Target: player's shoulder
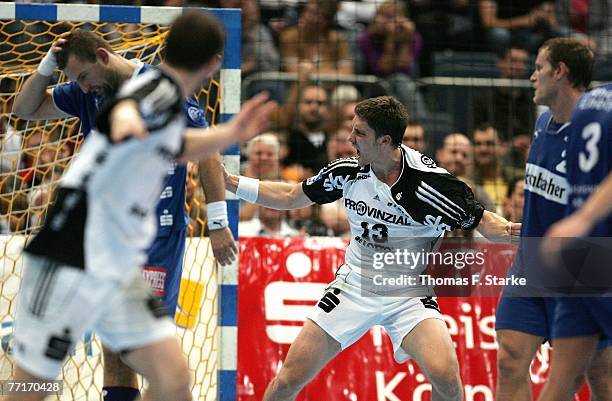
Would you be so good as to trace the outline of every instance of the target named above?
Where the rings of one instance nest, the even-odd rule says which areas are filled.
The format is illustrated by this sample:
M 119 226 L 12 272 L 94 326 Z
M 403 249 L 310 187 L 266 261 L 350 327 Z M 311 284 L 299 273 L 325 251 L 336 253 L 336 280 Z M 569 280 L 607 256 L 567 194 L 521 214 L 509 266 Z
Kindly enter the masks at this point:
M 196 100 L 192 97 L 187 98 L 183 106 L 184 111 L 187 117 L 188 126 L 193 127 L 208 127 L 208 123 L 205 117 L 205 115 L 202 109 Z
M 404 168 L 404 173 L 408 174 L 409 169 L 416 170 L 428 173 L 441 174 L 449 174 L 447 170 L 438 166 L 434 159 L 411 148 L 401 144 L 400 148 L 403 159 L 403 166 L 408 168 Z
M 576 108 L 576 112 L 585 111 L 601 111 L 608 112 L 612 111 L 612 84 L 607 84 L 596 88 L 584 94 L 579 101 Z
M 332 183 L 330 184 L 338 183 L 345 184 L 346 182 L 355 178 L 359 172 L 369 173 L 369 166 L 360 167 L 356 157 L 351 157 L 349 158 L 342 158 L 331 161 L 330 163 L 318 172 L 318 174 L 305 180 L 306 185 L 312 185 L 320 181 L 324 180 L 325 183 Z

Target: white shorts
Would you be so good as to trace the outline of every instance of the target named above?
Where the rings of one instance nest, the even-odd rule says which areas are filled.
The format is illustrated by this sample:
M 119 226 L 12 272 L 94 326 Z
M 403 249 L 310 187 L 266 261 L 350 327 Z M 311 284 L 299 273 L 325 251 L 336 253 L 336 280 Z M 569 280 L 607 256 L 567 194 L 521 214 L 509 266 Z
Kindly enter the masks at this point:
M 140 274 L 126 287 L 121 287 L 118 283 L 100 280 L 79 269 L 55 263 L 45 258 L 24 254 L 24 269 L 16 309 L 14 344 L 14 357 L 19 366 L 39 378 L 54 379 L 60 372 L 67 355 L 74 349 L 75 343 L 81 340 L 87 331 L 93 330 L 105 345 L 115 352 L 127 351 L 155 343 L 175 336 L 175 327 L 158 300 L 151 295 L 151 290 Z
M 351 270 L 348 265 L 342 264 L 336 273 L 336 279 L 325 289 L 325 293 L 308 317 L 339 343 L 343 350 L 350 346 L 363 336 L 369 329 L 376 325 L 382 325 L 392 341 L 395 360 L 400 364 L 412 357 L 402 349 L 401 344 L 406 335 L 419 323 L 424 320 L 433 318 L 443 320 L 437 304 L 434 297 L 414 298 L 397 298 L 383 297 L 373 294 L 369 296 L 361 291 L 360 274 Z

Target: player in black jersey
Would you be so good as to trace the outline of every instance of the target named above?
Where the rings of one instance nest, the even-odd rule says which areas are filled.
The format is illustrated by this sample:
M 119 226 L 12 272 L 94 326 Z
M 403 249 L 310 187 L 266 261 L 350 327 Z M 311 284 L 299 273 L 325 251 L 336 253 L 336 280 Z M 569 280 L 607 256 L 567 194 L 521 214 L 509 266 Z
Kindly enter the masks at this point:
M 343 197 L 351 228 L 351 240 L 346 253 L 346 263 L 339 268 L 334 282 L 330 284 L 322 300 L 314 309 L 291 348 L 279 373 L 266 390 L 264 401 L 293 400 L 299 392 L 333 357 L 356 341 L 374 325 L 383 325 L 393 344 L 395 358 L 400 363 L 413 357 L 432 383 L 432 400 L 461 400 L 463 393 L 458 364 L 451 338 L 429 287 L 416 285 L 408 290 L 411 295 L 401 298 L 381 296 L 373 291 L 369 297 L 363 284 L 372 278 L 372 268 L 382 252 L 391 257 L 397 251 L 420 251 L 425 242 L 434 250 L 446 231 L 458 228 L 469 230 L 477 227 L 486 237 L 505 240 L 518 235 L 520 226 L 484 209 L 475 199 L 469 187 L 441 168 L 430 158 L 401 144 L 408 117 L 403 105 L 394 98 L 386 96 L 361 101 L 356 107 L 350 141 L 358 152 L 358 157 L 334 160 L 316 175 L 299 184 L 267 182 L 226 174 L 226 187 L 243 199 L 276 209 L 289 209 L 305 207 L 314 203 L 329 203 Z M 404 269 L 408 280 L 423 272 L 424 265 Z

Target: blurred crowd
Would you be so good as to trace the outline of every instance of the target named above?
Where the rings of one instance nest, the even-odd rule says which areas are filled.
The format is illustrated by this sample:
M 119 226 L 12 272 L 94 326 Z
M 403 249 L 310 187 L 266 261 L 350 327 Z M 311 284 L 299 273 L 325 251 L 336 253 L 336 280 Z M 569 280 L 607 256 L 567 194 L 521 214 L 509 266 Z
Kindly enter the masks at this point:
M 526 81 L 532 72 L 534 55 L 545 40 L 557 36 L 580 37 L 596 54 L 595 78 L 608 79 L 612 76 L 612 4 L 607 0 L 378 0 L 350 1 L 322 0 L 220 0 L 213 1 L 149 0 L 122 1 L 115 0 L 103 4 L 242 8 L 242 79 L 252 78 L 242 97 L 246 98 L 266 89 L 279 105 L 270 131 L 252 140 L 242 151 L 242 174 L 263 179 L 301 181 L 315 174 L 332 159 L 354 156 L 355 151 L 349 140 L 355 104 L 364 98 L 384 94 L 392 94 L 405 104 L 412 118 L 404 136 L 404 144 L 435 158 L 438 164 L 465 180 L 488 210 L 495 211 L 514 221 L 521 220 L 524 168 L 537 111 L 532 101 L 533 91 L 526 85 L 494 86 L 474 89 L 463 124 L 441 128 L 435 124 L 437 111 L 419 83 L 422 78 L 435 75 L 435 55 L 439 52 L 471 52 L 475 58 L 491 56 L 495 60 L 490 67 L 493 77 Z M 2 196 L 0 200 L 0 232 L 22 232 L 27 227 L 36 227 L 43 205 L 51 197 L 53 183 L 76 146 L 73 141 L 59 140 L 67 136 L 42 127 L 26 139 L 18 136 L 22 127 L 13 127 L 4 116 L 1 123 L 2 169 Z M 347 236 L 349 228 L 344 208 L 339 204 L 310 207 L 290 212 L 277 211 L 244 203 L 240 211 L 240 235 L 324 235 Z M 192 218 L 191 233 L 205 232 L 205 198 L 199 186 L 197 165 L 190 166 L 186 192 Z M 36 183 L 36 189 L 9 203 L 6 194 L 14 193 L 18 181 Z M 259 73 L 295 73 L 292 81 L 256 79 Z M 382 85 L 363 85 L 354 75 L 374 76 Z M 10 179 L 10 171 L 18 172 L 19 180 Z

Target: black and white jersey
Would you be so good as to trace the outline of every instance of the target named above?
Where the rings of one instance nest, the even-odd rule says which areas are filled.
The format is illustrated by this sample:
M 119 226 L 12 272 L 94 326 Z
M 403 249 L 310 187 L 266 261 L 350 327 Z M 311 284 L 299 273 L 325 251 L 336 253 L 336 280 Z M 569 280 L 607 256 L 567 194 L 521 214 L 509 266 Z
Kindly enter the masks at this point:
M 151 69 L 123 85 L 115 101 L 98 115 L 98 131 L 93 131 L 84 144 L 60 182 L 57 199 L 47 218 L 45 226 L 26 248 L 26 252 L 47 257 L 61 263 L 89 270 L 96 274 L 123 280 L 138 272 L 138 268 L 146 261 L 145 251 L 155 236 L 156 227 L 155 210 L 166 176 L 182 149 L 185 119 L 182 107 L 184 100 L 180 87 L 171 77 L 158 69 Z M 108 118 L 114 104 L 125 99 L 135 100 L 149 134 L 146 140 L 131 138 L 119 144 L 110 144 Z
M 305 194 L 314 202 L 319 204 L 328 203 L 343 197 L 350 224 L 351 240 L 346 253 L 346 262 L 354 269 L 370 266 L 375 252 L 392 253 L 397 250 L 430 251 L 436 248 L 445 231 L 460 228 L 468 230 L 477 227 L 485 209 L 474 199 L 473 193 L 467 185 L 436 165 L 432 159 L 414 150 L 401 145 L 402 163 L 400 177 L 391 187 L 376 178 L 370 166 L 359 167 L 356 158 L 339 159 L 330 163 L 317 174 L 301 183 Z M 411 267 L 417 275 L 423 269 Z

